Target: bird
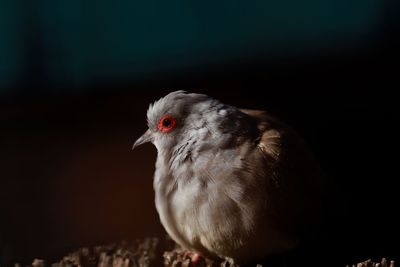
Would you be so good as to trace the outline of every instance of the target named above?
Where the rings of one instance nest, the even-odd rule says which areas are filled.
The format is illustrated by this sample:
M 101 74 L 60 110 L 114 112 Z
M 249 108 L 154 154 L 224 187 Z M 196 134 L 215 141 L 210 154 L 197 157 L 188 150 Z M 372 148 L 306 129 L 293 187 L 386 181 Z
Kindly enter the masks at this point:
M 147 112 L 147 120 L 148 130 L 134 142 L 133 148 L 148 142 L 153 143 L 157 150 L 157 156 L 153 181 L 155 196 L 155 204 L 161 223 L 170 237 L 183 248 L 206 258 L 233 260 L 238 265 L 253 262 L 294 249 L 308 229 L 312 229 L 320 214 L 321 177 L 319 165 L 302 138 L 291 127 L 265 110 L 240 109 L 203 94 L 174 91 L 149 105 Z

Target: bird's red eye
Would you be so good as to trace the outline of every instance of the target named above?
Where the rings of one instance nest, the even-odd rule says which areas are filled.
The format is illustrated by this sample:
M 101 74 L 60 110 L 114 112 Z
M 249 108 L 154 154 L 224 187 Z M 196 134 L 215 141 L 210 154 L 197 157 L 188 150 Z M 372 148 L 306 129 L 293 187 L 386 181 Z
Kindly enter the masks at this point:
M 158 128 L 161 132 L 166 133 L 171 132 L 176 126 L 176 119 L 173 117 L 169 115 L 165 115 L 161 117 L 158 123 Z

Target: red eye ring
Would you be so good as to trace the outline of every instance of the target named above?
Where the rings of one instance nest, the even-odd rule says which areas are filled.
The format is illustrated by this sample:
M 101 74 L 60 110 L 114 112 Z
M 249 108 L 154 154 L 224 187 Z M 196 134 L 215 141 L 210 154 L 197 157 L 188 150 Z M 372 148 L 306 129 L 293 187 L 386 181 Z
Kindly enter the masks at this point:
M 157 126 L 160 131 L 164 133 L 166 133 L 170 132 L 176 127 L 176 123 L 177 123 L 175 118 L 169 115 L 165 115 L 160 118 Z

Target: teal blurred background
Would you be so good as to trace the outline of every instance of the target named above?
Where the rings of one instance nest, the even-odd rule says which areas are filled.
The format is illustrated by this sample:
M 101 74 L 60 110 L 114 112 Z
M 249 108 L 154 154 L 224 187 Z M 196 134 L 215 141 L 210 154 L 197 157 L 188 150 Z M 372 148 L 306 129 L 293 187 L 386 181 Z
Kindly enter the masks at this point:
M 50 1 L 2 0 L 0 4 L 0 93 L 30 87 L 49 87 L 53 90 L 66 89 L 106 81 L 125 80 L 132 81 L 154 79 L 160 76 L 181 74 L 189 69 L 208 68 L 214 69 L 231 68 L 243 61 L 287 59 L 293 58 L 338 56 L 344 53 L 356 54 L 376 46 L 381 42 L 387 29 L 395 26 L 396 15 L 391 13 L 396 4 L 386 0 L 327 0 L 321 1 L 309 0 L 293 1 L 289 0 L 277 1 L 162 1 L 158 0 L 142 1 L 120 1 L 116 3 L 108 1 Z
M 399 259 L 400 220 L 394 215 L 398 209 L 398 169 L 400 106 L 396 92 L 400 86 L 399 81 L 400 21 L 398 0 L 379 0 L 185 1 L 126 1 L 0 0 L 0 267 L 13 266 L 14 261 L 29 265 L 35 257 L 53 262 L 79 247 L 147 236 L 161 236 L 165 234 L 155 211 L 152 181 L 156 150 L 149 144 L 130 152 L 133 141 L 145 131 L 147 105 L 171 91 L 180 89 L 207 94 L 229 104 L 244 108 L 265 109 L 289 123 L 305 138 L 331 181 L 321 234 L 299 253 L 295 267 L 306 262 L 308 266 L 343 266 L 371 258 L 385 257 Z

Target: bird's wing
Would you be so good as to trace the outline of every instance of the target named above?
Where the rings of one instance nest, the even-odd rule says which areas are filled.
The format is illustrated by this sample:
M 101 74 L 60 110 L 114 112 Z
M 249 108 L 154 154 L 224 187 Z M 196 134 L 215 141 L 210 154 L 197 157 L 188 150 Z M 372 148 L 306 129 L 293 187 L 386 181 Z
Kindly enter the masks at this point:
M 274 117 L 269 114 L 268 112 L 260 110 L 241 109 L 240 111 L 248 115 L 252 118 L 257 122 L 257 126 L 260 133 L 258 145 L 259 148 L 266 157 L 276 160 L 279 158 L 282 143 L 281 142 L 282 132 L 285 127 Z
M 244 113 L 256 120 L 260 134 L 258 145 L 259 151 L 261 151 L 266 163 L 267 168 L 274 174 L 271 178 L 279 188 L 279 190 L 273 190 L 269 192 L 272 196 L 276 210 L 286 210 L 285 216 L 278 216 L 279 220 L 279 225 L 286 229 L 292 229 L 291 231 L 300 231 L 301 226 L 311 223 L 317 223 L 319 217 L 322 188 L 321 171 L 314 157 L 305 144 L 302 138 L 290 127 L 276 118 L 264 111 L 254 110 L 240 110 Z

